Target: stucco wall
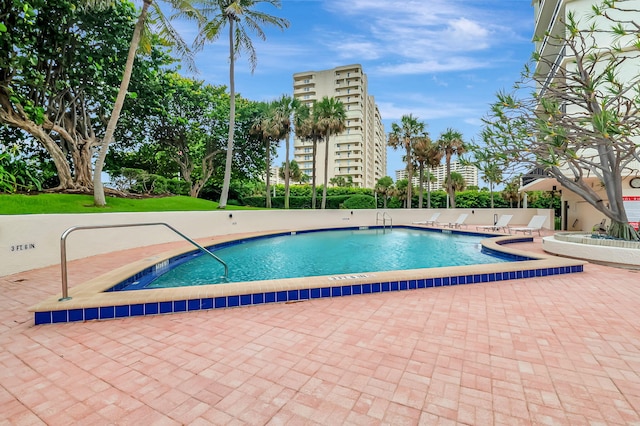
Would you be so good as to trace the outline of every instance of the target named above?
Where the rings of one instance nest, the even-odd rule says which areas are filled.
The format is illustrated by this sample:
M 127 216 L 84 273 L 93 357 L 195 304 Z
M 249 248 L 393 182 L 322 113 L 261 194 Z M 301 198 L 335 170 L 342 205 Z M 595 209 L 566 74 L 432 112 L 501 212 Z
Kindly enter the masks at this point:
M 60 263 L 60 243 L 62 234 L 68 229 L 75 226 L 94 226 L 157 222 L 167 223 L 192 239 L 247 232 L 313 228 L 376 225 L 376 217 L 386 212 L 392 219 L 394 225 L 409 224 L 414 221 L 427 220 L 435 210 L 441 212 L 440 221 L 446 222 L 453 221 L 462 213 L 469 213 L 467 223 L 470 229 L 475 225 L 493 224 L 494 215 L 513 214 L 512 225 L 526 225 L 533 215 L 545 213 L 549 218 L 544 228 L 551 228 L 553 214 L 551 210 L 527 209 L 481 209 L 429 210 L 423 209 L 399 210 L 380 210 L 327 210 L 323 211 L 303 210 L 222 211 L 192 212 L 74 214 L 62 215 L 0 215 L 0 276 Z M 70 233 L 66 240 L 67 260 L 74 259 L 136 247 L 181 240 L 178 236 L 163 226 L 151 227 L 144 227 L 80 230 Z

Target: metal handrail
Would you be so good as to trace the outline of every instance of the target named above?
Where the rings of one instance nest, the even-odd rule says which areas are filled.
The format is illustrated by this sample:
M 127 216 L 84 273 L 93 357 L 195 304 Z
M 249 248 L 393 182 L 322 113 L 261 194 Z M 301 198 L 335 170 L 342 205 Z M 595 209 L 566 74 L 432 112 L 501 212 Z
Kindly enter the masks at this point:
M 66 250 L 66 239 L 68 235 L 74 231 L 79 230 L 97 229 L 130 227 L 147 226 L 165 226 L 181 237 L 212 257 L 224 266 L 224 278 L 228 279 L 228 266 L 223 260 L 182 233 L 168 224 L 160 222 L 156 222 L 154 223 L 120 224 L 114 225 L 77 226 L 69 228 L 62 234 L 60 243 L 61 255 L 62 289 L 62 297 L 58 301 L 63 301 L 72 299 L 68 295 L 68 284 Z
M 391 216 L 386 212 L 377 212 L 376 215 L 376 224 L 378 224 L 380 220 L 383 222 L 383 229 L 386 228 L 386 218 L 388 218 L 390 222 L 390 227 L 392 230 L 393 225 Z M 382 215 L 382 219 L 380 219 L 380 215 Z

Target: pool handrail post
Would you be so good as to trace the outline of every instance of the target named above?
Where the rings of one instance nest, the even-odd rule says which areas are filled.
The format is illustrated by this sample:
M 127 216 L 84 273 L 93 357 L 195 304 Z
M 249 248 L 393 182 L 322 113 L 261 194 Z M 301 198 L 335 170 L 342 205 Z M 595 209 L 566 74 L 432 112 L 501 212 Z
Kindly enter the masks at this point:
M 168 224 L 163 222 L 154 222 L 152 223 L 120 224 L 110 225 L 75 226 L 69 228 L 62 233 L 60 242 L 61 264 L 62 290 L 62 297 L 57 301 L 65 301 L 73 299 L 68 294 L 68 280 L 67 267 L 66 244 L 66 239 L 69 234 L 74 231 L 79 230 L 115 228 L 145 226 L 165 226 L 196 247 L 200 250 L 208 254 L 224 266 L 224 278 L 228 280 L 228 265 L 223 260 L 176 229 Z

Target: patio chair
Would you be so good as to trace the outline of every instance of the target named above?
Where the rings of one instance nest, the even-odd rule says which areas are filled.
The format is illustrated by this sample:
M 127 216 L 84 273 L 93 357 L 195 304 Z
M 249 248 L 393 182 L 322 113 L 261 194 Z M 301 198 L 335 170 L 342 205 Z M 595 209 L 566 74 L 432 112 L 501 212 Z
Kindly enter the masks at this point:
M 524 234 L 529 233 L 531 236 L 533 231 L 537 231 L 540 236 L 541 234 L 541 229 L 545 222 L 548 217 L 541 215 L 534 215 L 526 227 L 519 227 L 513 228 L 509 227 L 509 232 L 513 231 L 517 234 L 518 232 L 522 232 Z
M 439 218 L 440 214 L 439 212 L 434 212 L 436 213 L 433 213 L 430 219 L 424 221 L 420 221 L 412 222 L 412 224 L 416 224 L 427 225 L 435 226 L 438 223 L 437 220 Z
M 466 229 L 467 225 L 464 223 L 469 214 L 464 214 L 464 213 L 459 215 L 455 222 L 451 222 L 446 225 L 447 227 L 452 228 L 461 228 L 463 225 Z
M 477 226 L 477 230 L 493 231 L 497 231 L 502 230 L 508 232 L 508 225 L 514 215 L 501 215 L 496 223 L 493 225 Z

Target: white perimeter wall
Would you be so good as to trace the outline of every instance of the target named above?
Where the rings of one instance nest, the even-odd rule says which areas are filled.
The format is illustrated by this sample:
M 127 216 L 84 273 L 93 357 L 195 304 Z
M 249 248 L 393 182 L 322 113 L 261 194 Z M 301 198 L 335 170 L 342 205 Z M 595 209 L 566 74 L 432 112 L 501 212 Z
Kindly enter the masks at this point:
M 470 214 L 466 222 L 471 230 L 475 230 L 474 225 L 494 224 L 494 215 L 513 214 L 511 225 L 526 225 L 533 215 L 542 214 L 548 217 L 545 228 L 553 229 L 553 211 L 546 209 L 410 209 L 380 209 L 375 210 L 259 210 L 229 210 L 197 212 L 67 214 L 33 215 L 5 215 L 0 217 L 0 276 L 52 265 L 60 264 L 60 247 L 61 237 L 65 230 L 75 226 L 93 226 L 158 222 L 164 222 L 193 239 L 248 232 L 334 227 L 369 226 L 376 225 L 376 217 L 385 213 L 392 218 L 394 225 L 409 224 L 414 221 L 428 220 L 435 211 L 441 212 L 440 222 L 452 222 L 462 213 Z M 182 239 L 165 226 L 78 230 L 69 234 L 66 240 L 67 260 L 75 259 L 142 246 L 177 241 Z

